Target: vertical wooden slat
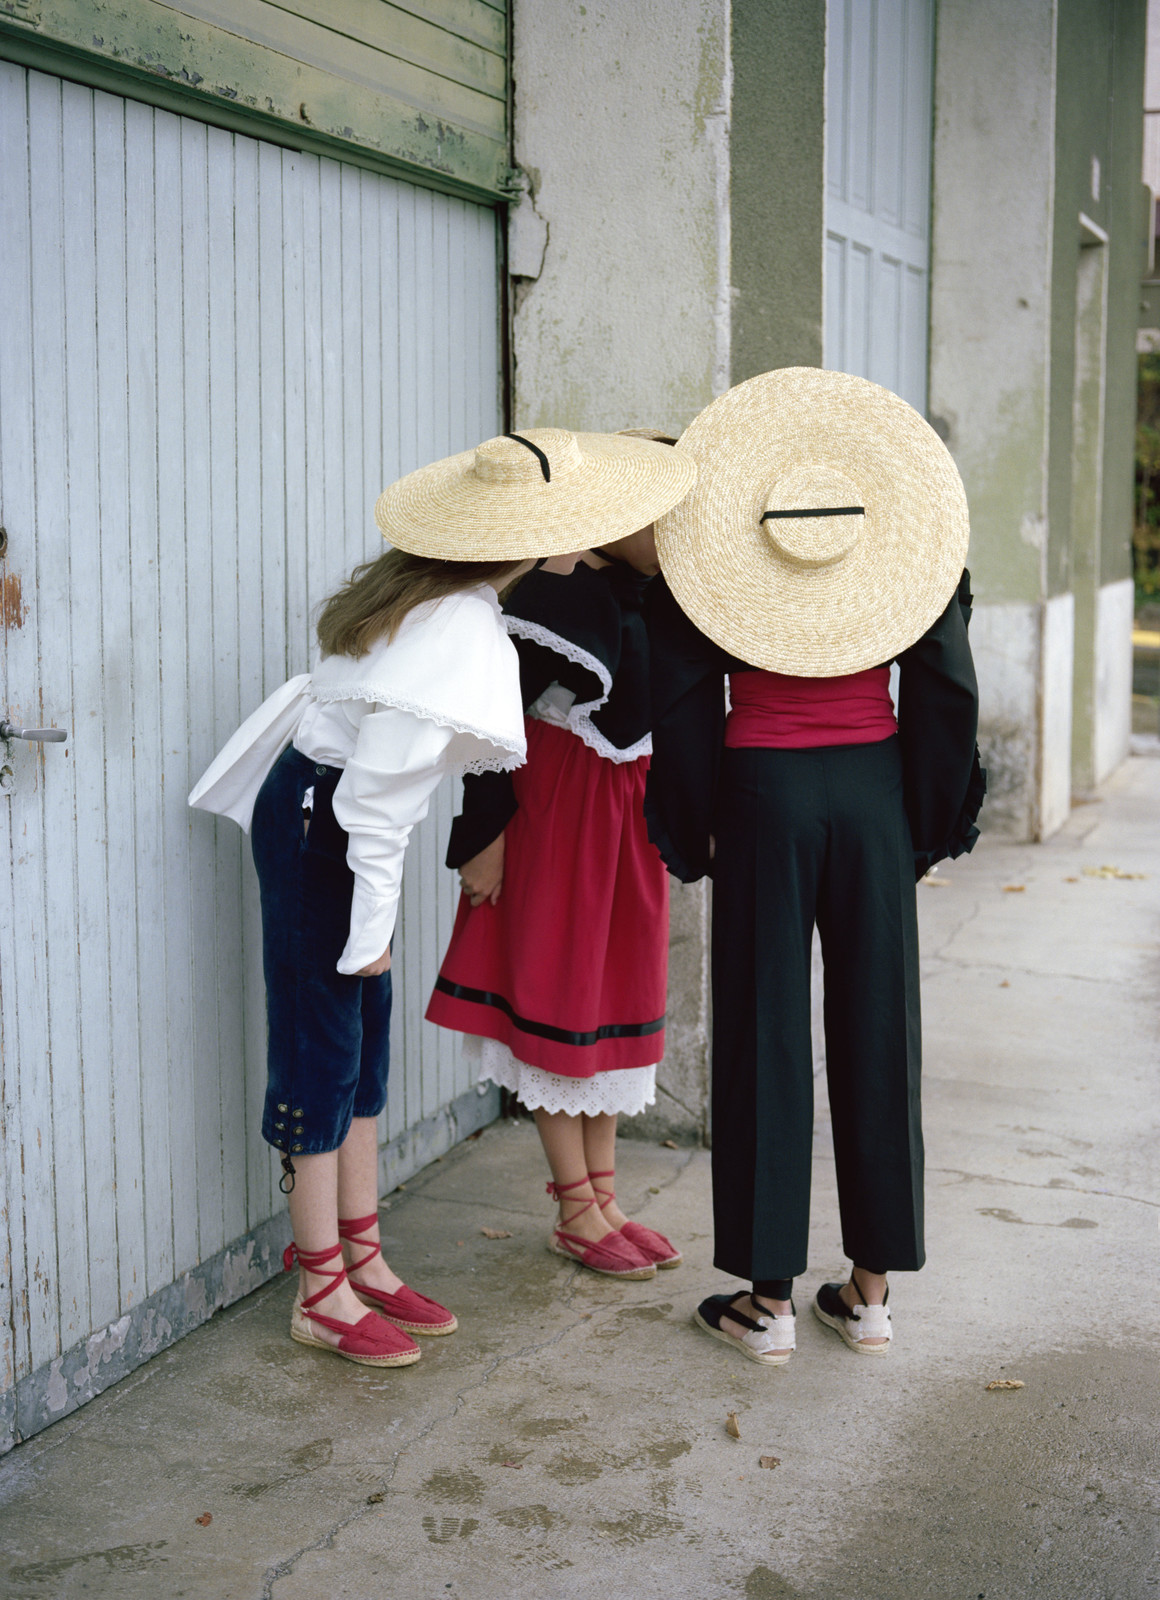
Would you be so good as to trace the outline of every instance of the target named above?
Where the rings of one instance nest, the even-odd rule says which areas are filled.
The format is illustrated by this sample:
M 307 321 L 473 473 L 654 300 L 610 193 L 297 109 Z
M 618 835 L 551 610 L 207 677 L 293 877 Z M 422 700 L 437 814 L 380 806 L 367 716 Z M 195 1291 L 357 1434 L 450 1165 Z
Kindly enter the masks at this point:
M 159 668 L 160 560 L 158 529 L 157 417 L 159 403 L 156 359 L 159 286 L 156 279 L 155 200 L 159 192 L 154 160 L 154 112 L 140 103 L 128 102 L 125 107 L 127 368 L 128 446 L 128 526 L 131 585 L 130 600 L 132 703 L 128 772 L 132 793 L 131 819 L 136 871 L 134 959 L 137 977 L 139 1036 L 144 1046 L 140 1056 L 140 1133 L 144 1251 L 141 1277 L 144 1294 L 173 1281 L 172 1198 L 169 1176 L 168 1080 L 158 1051 L 168 1028 L 164 933 L 164 897 L 154 891 L 166 874 L 163 822 L 161 676 Z
M 213 480 L 219 467 L 211 458 L 210 271 L 207 130 L 183 120 L 181 131 L 182 304 L 185 407 L 185 545 L 188 594 L 185 685 L 188 706 L 190 777 L 211 759 L 221 731 L 214 713 L 215 682 L 229 665 L 220 655 L 220 637 L 228 634 L 228 622 L 215 617 L 213 577 Z M 192 1059 L 188 1068 L 193 1084 L 190 1158 L 196 1162 L 198 1235 L 196 1260 L 213 1252 L 222 1233 L 222 1164 L 219 1105 L 215 886 L 219 848 L 230 850 L 229 823 L 191 829 Z
M 245 717 L 264 696 L 262 547 L 261 543 L 262 473 L 261 299 L 259 217 L 259 145 L 247 139 L 231 139 L 229 155 L 234 175 L 233 248 L 223 247 L 223 258 L 231 264 L 235 323 L 233 374 L 237 476 L 233 527 L 230 531 L 234 552 L 239 621 L 237 674 L 239 715 Z M 254 941 L 260 929 L 248 841 L 235 831 L 238 869 L 232 911 L 236 925 L 241 983 L 234 982 L 238 1011 L 237 1033 L 232 1045 L 236 1064 L 225 1087 L 227 1203 L 225 1223 L 228 1240 L 268 1214 L 268 1165 L 260 1138 L 261 1090 L 264 1086 L 264 1050 L 252 1024 L 251 1011 L 260 1019 L 264 1009 Z M 256 1181 L 264 1198 L 262 1208 L 255 1209 L 251 1190 Z
M 283 154 L 266 144 L 257 147 L 257 334 L 260 490 L 253 540 L 260 562 L 260 605 L 257 618 L 260 627 L 261 649 L 259 697 L 271 693 L 287 674 L 286 546 L 291 533 L 287 523 L 285 434 L 287 405 L 283 289 L 285 223 L 283 211 Z M 250 1225 L 280 1206 L 273 1154 L 260 1135 L 266 1076 L 265 1000 L 261 958 L 261 925 L 256 880 L 249 866 L 249 842 L 242 847 L 247 859 L 243 891 L 245 970 L 247 1164 L 250 1177 Z
M 79 1088 L 83 1101 L 89 1314 L 95 1326 L 113 1319 L 119 1306 L 113 1098 L 110 1028 L 110 954 L 107 892 L 109 817 L 106 789 L 106 680 L 104 663 L 102 573 L 101 355 L 97 314 L 101 284 L 95 247 L 98 213 L 109 211 L 110 194 L 97 206 L 97 97 L 84 97 L 79 104 L 68 151 L 69 191 L 69 246 L 64 253 L 67 328 L 66 380 L 69 412 L 68 452 L 70 600 L 73 672 L 72 745 L 76 766 L 77 935 L 80 954 L 78 996 L 81 1072 Z M 109 308 L 110 317 L 124 318 L 123 286 L 120 302 Z M 123 238 L 123 210 L 109 221 Z M 60 256 L 60 232 L 44 248 Z M 39 90 L 37 75 L 30 75 L 30 93 Z M 38 475 L 38 495 L 45 491 L 43 470 Z M 108 398 L 116 405 L 116 388 Z
M 104 878 L 108 943 L 109 1079 L 112 1091 L 114 1179 L 117 1234 L 116 1308 L 122 1309 L 144 1295 L 144 1231 L 140 1099 L 139 1027 L 137 1014 L 135 845 L 132 814 L 133 706 L 128 485 L 126 240 L 125 147 L 125 102 L 103 94 L 94 98 L 97 280 L 98 441 L 101 650 L 104 694 L 103 745 L 106 852 L 93 869 Z
M 321 513 L 318 568 L 311 597 L 312 619 L 320 602 L 342 582 L 354 564 L 347 560 L 348 542 L 344 434 L 343 339 L 344 330 L 343 289 L 342 167 L 334 161 L 319 162 L 318 280 L 320 307 L 319 338 L 319 368 L 321 379 L 321 403 L 316 419 L 321 487 Z
M 45 942 L 44 962 L 50 1102 L 44 1109 L 53 1131 L 50 1145 L 25 1152 L 25 1183 L 52 1187 L 56 1232 L 43 1256 L 53 1260 L 51 1292 L 57 1300 L 57 1339 L 66 1347 L 89 1329 L 88 1277 L 84 1243 L 83 1129 L 79 1094 L 80 1056 L 77 1023 L 78 944 L 75 936 Z M 35 608 L 39 658 L 31 682 L 27 661 L 9 682 L 13 698 L 20 698 L 21 683 L 39 693 L 38 719 L 72 728 L 75 685 L 71 684 L 69 565 L 55 551 L 58 530 L 69 525 L 68 474 L 60 470 L 50 483 L 38 485 L 34 545 L 25 539 L 25 585 Z M 37 756 L 18 744 L 13 763 L 21 791 L 35 777 L 41 811 L 33 851 L 44 872 L 44 915 L 47 927 L 76 928 L 76 874 L 73 850 L 61 845 L 73 837 L 76 768 L 71 741 Z M 69 427 L 65 386 L 65 317 L 64 268 L 58 251 L 49 271 L 46 245 L 41 240 L 33 292 L 40 313 L 34 320 L 36 459 L 67 461 Z M 49 233 L 58 235 L 69 189 L 65 135 L 70 113 L 90 98 L 66 84 L 51 97 L 52 125 L 43 127 L 33 203 Z M 43 161 L 43 140 L 59 135 L 60 141 L 50 168 Z M 33 796 L 19 794 L 4 805 L 28 806 Z M 18 569 L 24 565 L 18 550 L 14 553 Z M 91 139 L 91 118 L 86 115 L 86 131 Z
M 222 728 L 236 727 L 243 713 L 239 675 L 243 610 L 239 568 L 238 484 L 243 468 L 239 452 L 236 360 L 238 332 L 234 251 L 240 246 L 235 232 L 234 135 L 214 127 L 207 131 L 206 155 L 209 456 L 212 467 L 206 486 L 210 521 L 211 603 L 208 626 L 212 631 L 214 744 L 220 742 Z M 201 1239 L 202 1255 L 219 1248 L 245 1229 L 241 989 L 236 980 L 241 967 L 240 871 L 242 839 L 236 826 L 218 825 L 214 869 L 214 937 L 208 954 L 214 965 L 214 1009 L 208 1035 L 209 1051 L 198 1072 L 205 1141 L 218 1147 L 217 1165 L 208 1180 L 218 1185 L 214 1235 Z
M 199 601 L 204 527 L 188 525 L 187 497 L 198 507 L 204 491 L 204 464 L 186 450 L 204 446 L 204 409 L 192 417 L 193 437 L 187 442 L 185 203 L 187 184 L 197 187 L 196 165 L 185 154 L 185 123 L 174 114 L 154 112 L 154 162 L 159 203 L 153 217 L 158 297 L 156 332 L 158 385 L 156 414 L 159 703 L 161 763 L 160 795 L 164 873 L 158 888 L 163 906 L 166 1026 L 162 1041 L 150 1041 L 146 1054 L 163 1078 L 161 1093 L 167 1112 L 165 1125 L 149 1132 L 167 1147 L 174 1274 L 197 1263 L 199 1230 L 196 1116 L 194 985 L 195 898 L 204 903 L 202 887 L 213 831 L 183 805 L 191 776 L 209 741 L 204 693 L 190 703 L 190 609 Z M 205 672 L 208 654 L 204 637 L 199 641 L 196 672 Z M 191 330 L 205 326 L 195 310 L 188 320 Z M 194 874 L 194 851 L 202 871 Z M 195 729 L 200 747 L 191 746 Z
M 13 753 L 14 793 L 1 800 L 6 834 L 4 867 L 11 914 L 0 918 L 5 1048 L 4 1095 L 12 1341 L 11 1358 L 17 1376 L 45 1349 L 53 1318 L 46 1292 L 52 1280 L 36 1283 L 38 1229 L 52 1228 L 51 1194 L 43 1179 L 37 1089 L 43 1092 L 47 1057 L 45 949 L 42 902 L 37 882 L 42 843 L 34 766 L 19 747 Z M 36 612 L 36 517 L 34 471 L 34 300 L 30 233 L 32 148 L 36 148 L 23 73 L 2 81 L 6 92 L 0 99 L 0 130 L 9 181 L 3 185 L 0 246 L 10 307 L 0 344 L 0 439 L 4 452 L 0 491 L 10 544 L 4 571 L 21 579 L 21 609 L 5 627 L 6 708 L 35 707 L 38 618 Z M 26 1183 L 43 1192 L 26 1197 Z
M 313 162 L 303 169 L 303 328 L 305 345 L 304 386 L 304 444 L 306 460 L 305 528 L 307 560 L 306 610 L 300 620 L 301 634 L 291 642 L 298 660 L 309 649 L 311 617 L 318 602 L 325 596 L 330 570 L 326 523 L 327 501 L 324 406 L 326 397 L 322 266 L 323 248 L 323 163 Z

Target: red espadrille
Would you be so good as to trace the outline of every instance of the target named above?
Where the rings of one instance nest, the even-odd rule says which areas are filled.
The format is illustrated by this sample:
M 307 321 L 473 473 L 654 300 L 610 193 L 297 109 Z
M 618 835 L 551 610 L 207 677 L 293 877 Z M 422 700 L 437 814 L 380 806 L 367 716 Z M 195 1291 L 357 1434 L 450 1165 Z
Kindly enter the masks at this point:
M 557 1226 L 549 1240 L 548 1247 L 553 1253 L 569 1258 L 597 1273 L 630 1280 L 645 1280 L 655 1276 L 655 1265 L 619 1232 L 611 1232 L 599 1241 L 591 1241 Z M 547 1183 L 547 1193 L 558 1201 L 562 1201 L 566 1190 L 588 1184 L 587 1178 L 566 1184 Z M 592 1199 L 580 1204 L 572 1219 L 598 1202 Z
M 456 1331 L 458 1323 L 454 1314 L 434 1300 L 404 1285 L 393 1294 L 350 1279 L 356 1294 L 389 1322 L 409 1333 L 432 1336 L 448 1335 Z M 367 1246 L 367 1252 L 360 1260 L 352 1261 L 347 1272 L 354 1272 L 379 1255 L 378 1216 L 377 1212 L 358 1219 L 338 1219 L 339 1239 L 356 1246 Z M 373 1241 L 360 1236 L 367 1234 L 373 1227 L 375 1234 Z
M 345 1268 L 328 1266 L 341 1252 L 341 1243 L 316 1252 L 304 1251 L 291 1242 L 282 1259 L 287 1272 L 298 1262 L 306 1272 L 332 1279 L 323 1289 L 308 1297 L 297 1296 L 292 1310 L 291 1337 L 302 1344 L 329 1351 L 355 1363 L 379 1367 L 410 1365 L 419 1360 L 421 1352 L 414 1340 L 382 1317 L 370 1311 L 355 1324 L 326 1316 L 313 1308 L 330 1294 L 347 1278 Z M 337 1345 L 321 1339 L 310 1330 L 311 1321 L 343 1335 Z
M 627 1221 L 618 1231 L 661 1271 L 677 1267 L 683 1259 L 681 1252 L 662 1234 L 634 1221 Z M 597 1178 L 613 1178 L 614 1172 L 608 1171 L 588 1174 L 595 1195 L 606 1197 L 597 1201 L 602 1212 L 615 1200 L 614 1191 L 603 1189 L 595 1182 Z

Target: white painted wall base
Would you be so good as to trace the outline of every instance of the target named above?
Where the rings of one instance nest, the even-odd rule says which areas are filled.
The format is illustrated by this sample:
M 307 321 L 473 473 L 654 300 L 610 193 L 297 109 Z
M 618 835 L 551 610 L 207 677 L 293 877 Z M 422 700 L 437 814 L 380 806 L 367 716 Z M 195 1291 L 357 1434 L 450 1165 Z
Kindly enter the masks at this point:
M 1094 776 L 1097 783 L 1102 781 L 1127 757 L 1131 728 L 1132 633 L 1134 610 L 1134 585 L 1131 577 L 1099 588 L 1097 597 L 1095 631 L 1095 695 L 1093 741 Z
M 971 624 L 971 640 L 980 689 L 980 748 L 988 776 L 988 795 L 980 821 L 985 830 L 1020 839 L 1045 839 L 1067 820 L 1071 801 L 1072 688 L 1074 645 L 1074 598 L 1069 593 L 1039 604 L 976 605 Z
M 1074 596 L 1068 592 L 1048 600 L 1043 606 L 1042 627 L 1038 820 L 1035 836 L 1043 840 L 1056 831 L 1069 816 L 1071 803 L 1071 757 L 1075 612 Z
M 1036 780 L 1039 767 L 1037 741 L 1041 625 L 1038 605 L 1017 603 L 998 605 L 975 605 L 969 632 L 980 690 L 980 750 L 988 775 L 988 795 L 979 821 L 983 829 L 1018 838 L 1032 838 L 1036 822 Z

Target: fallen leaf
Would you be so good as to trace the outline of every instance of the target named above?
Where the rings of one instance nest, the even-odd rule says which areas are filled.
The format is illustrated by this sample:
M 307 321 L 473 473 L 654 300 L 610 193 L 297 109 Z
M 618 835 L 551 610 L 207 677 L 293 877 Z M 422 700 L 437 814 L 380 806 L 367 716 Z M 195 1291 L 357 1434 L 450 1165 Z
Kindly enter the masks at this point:
M 406 1191 L 406 1183 L 400 1183 L 395 1187 L 400 1191 Z
M 212 1513 L 207 1512 L 196 1517 L 195 1520 L 198 1526 L 207 1527 L 212 1523 Z
M 481 1226 L 480 1233 L 485 1237 L 492 1240 L 508 1239 L 514 1236 L 510 1231 L 492 1228 L 487 1226 Z
M 731 1411 L 727 1416 L 725 1427 L 728 1434 L 733 1438 L 739 1440 L 741 1437 L 737 1413 Z
M 481 1128 L 476 1130 L 468 1136 L 468 1141 L 474 1142 L 480 1139 L 484 1130 Z
M 1070 883 L 1077 883 L 1080 881 L 1078 877 L 1072 876 L 1067 876 L 1063 881 Z
M 522 1470 L 523 1462 L 510 1461 L 506 1461 L 501 1464 L 503 1468 L 509 1468 L 515 1470 Z
M 660 1193 L 659 1187 L 650 1186 L 648 1192 L 651 1194 L 656 1195 Z
M 676 1141 L 672 1139 L 667 1139 L 662 1142 L 662 1147 L 672 1149 L 677 1149 L 678 1145 Z
M 1132 880 L 1145 878 L 1147 874 L 1126 872 L 1113 865 L 1105 865 L 1098 867 L 1086 867 L 1082 869 L 1085 876 L 1107 879 Z
M 457 1247 L 463 1247 L 465 1243 L 463 1239 L 456 1241 Z
M 1016 1390 L 1021 1389 L 1026 1386 L 1022 1380 L 1008 1379 L 997 1379 L 990 1382 L 985 1386 L 987 1391 Z
M 1002 980 L 998 986 L 1005 988 L 1010 987 L 1010 983 L 1009 980 Z
M 780 1465 L 780 1458 L 770 1455 L 762 1455 L 759 1459 L 759 1467 L 764 1468 L 772 1469 Z
M 366 1504 L 370 1505 L 381 1504 L 384 1500 L 386 1495 L 382 1492 L 375 1492 L 367 1496 Z
M 1021 884 L 1012 884 L 1003 886 L 1003 893 L 1020 893 L 1025 892 L 1025 885 Z

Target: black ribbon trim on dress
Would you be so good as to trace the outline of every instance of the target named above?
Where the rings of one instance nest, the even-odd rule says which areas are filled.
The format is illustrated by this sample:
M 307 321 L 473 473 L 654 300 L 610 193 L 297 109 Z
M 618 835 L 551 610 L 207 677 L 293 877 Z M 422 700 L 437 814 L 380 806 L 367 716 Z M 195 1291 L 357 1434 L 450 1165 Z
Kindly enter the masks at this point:
M 550 482 L 551 477 L 549 460 L 546 454 L 528 439 L 515 433 L 510 433 L 506 436 L 524 445 L 536 456 L 540 463 L 543 476 L 545 482 Z
M 815 517 L 841 515 L 865 515 L 865 508 L 861 506 L 848 506 L 850 507 L 773 510 L 765 512 L 761 518 L 761 522 L 771 519 Z
M 606 1039 L 645 1037 L 661 1031 L 665 1024 L 665 1016 L 647 1023 L 605 1025 L 587 1032 L 574 1032 L 543 1023 L 531 1021 L 520 1017 L 505 997 L 496 993 L 477 989 L 453 982 L 440 975 L 436 978 L 435 989 L 455 999 L 490 1006 L 503 1012 L 521 1032 L 553 1042 L 577 1046 L 590 1046 Z

